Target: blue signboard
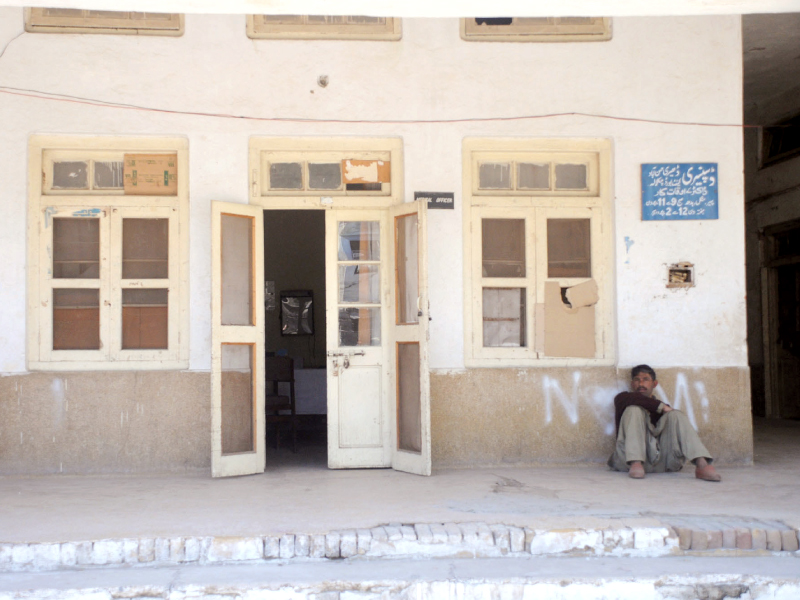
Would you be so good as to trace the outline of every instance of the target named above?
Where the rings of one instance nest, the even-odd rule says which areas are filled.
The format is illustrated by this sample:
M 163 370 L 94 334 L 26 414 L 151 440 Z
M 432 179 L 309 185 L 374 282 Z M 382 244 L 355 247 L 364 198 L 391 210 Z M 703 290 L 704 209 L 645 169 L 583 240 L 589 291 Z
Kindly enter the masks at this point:
M 718 163 L 673 163 L 655 164 L 641 164 L 642 196 L 642 220 L 679 220 L 718 219 Z

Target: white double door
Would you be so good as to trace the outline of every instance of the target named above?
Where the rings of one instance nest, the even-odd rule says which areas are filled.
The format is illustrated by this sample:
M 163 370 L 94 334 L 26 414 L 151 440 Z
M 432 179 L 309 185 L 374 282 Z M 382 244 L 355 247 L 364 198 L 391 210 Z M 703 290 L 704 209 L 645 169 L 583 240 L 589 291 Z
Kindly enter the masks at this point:
M 431 469 L 430 400 L 428 358 L 428 315 L 425 205 L 415 202 L 380 210 L 327 210 L 326 215 L 326 317 L 328 402 L 328 463 L 330 468 L 370 468 L 387 467 L 428 476 Z M 263 472 L 265 467 L 264 438 L 264 408 L 263 209 L 254 206 L 213 202 L 212 211 L 212 476 L 219 477 Z

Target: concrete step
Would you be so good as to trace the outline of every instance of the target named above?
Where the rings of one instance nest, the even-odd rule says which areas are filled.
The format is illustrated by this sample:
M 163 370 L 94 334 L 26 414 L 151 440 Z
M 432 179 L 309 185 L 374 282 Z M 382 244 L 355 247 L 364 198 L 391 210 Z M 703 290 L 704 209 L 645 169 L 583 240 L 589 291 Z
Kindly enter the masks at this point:
M 507 558 L 381 560 L 359 557 L 334 561 L 306 559 L 255 565 L 187 565 L 146 568 L 121 567 L 102 569 L 79 569 L 48 572 L 0 573 L 0 600 L 47 600 L 87 598 L 94 600 L 257 600 L 385 600 L 394 599 L 417 600 L 539 600 L 721 600 L 727 598 L 745 600 L 795 600 L 800 597 L 800 563 L 796 557 L 664 557 L 660 558 L 604 557 L 550 557 L 530 556 Z
M 798 556 L 798 531 L 782 523 L 730 517 L 709 518 L 670 516 L 659 526 L 627 526 L 624 519 L 614 520 L 615 525 L 604 529 L 586 528 L 541 529 L 483 522 L 391 524 L 365 529 L 354 529 L 321 533 L 287 533 L 246 537 L 198 536 L 160 538 L 149 537 L 37 543 L 0 543 L 0 571 L 11 572 L 34 571 L 54 571 L 77 568 L 112 568 L 120 566 L 155 567 L 172 565 L 268 564 L 275 561 L 304 560 L 331 561 L 344 558 L 488 558 L 567 555 L 574 556 L 656 557 L 685 554 L 714 553 L 726 555 L 772 553 Z

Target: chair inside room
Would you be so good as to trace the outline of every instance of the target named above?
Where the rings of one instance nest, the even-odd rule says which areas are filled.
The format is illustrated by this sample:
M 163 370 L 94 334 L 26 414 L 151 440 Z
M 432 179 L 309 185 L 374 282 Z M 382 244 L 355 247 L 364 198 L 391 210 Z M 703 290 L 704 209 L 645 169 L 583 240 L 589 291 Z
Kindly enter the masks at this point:
M 265 423 L 275 423 L 276 437 L 276 449 L 280 448 L 281 425 L 287 422 L 291 424 L 292 434 L 293 452 L 297 454 L 297 424 L 294 370 L 293 359 L 287 357 L 274 356 L 265 358 L 265 377 L 266 383 L 265 406 Z M 281 387 L 285 390 L 286 386 L 280 386 L 281 382 L 289 385 L 289 395 L 281 394 Z

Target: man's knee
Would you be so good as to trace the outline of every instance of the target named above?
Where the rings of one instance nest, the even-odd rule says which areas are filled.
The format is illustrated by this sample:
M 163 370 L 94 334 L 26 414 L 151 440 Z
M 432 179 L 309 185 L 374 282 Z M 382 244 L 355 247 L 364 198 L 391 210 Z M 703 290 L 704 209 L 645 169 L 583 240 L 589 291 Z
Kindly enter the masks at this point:
M 674 409 L 664 414 L 662 418 L 666 418 L 668 421 L 675 422 L 681 422 L 691 424 L 687 415 L 683 412 L 676 409 Z
M 625 421 L 631 419 L 646 419 L 649 415 L 647 410 L 639 406 L 632 405 L 627 407 L 624 411 L 620 420 Z

